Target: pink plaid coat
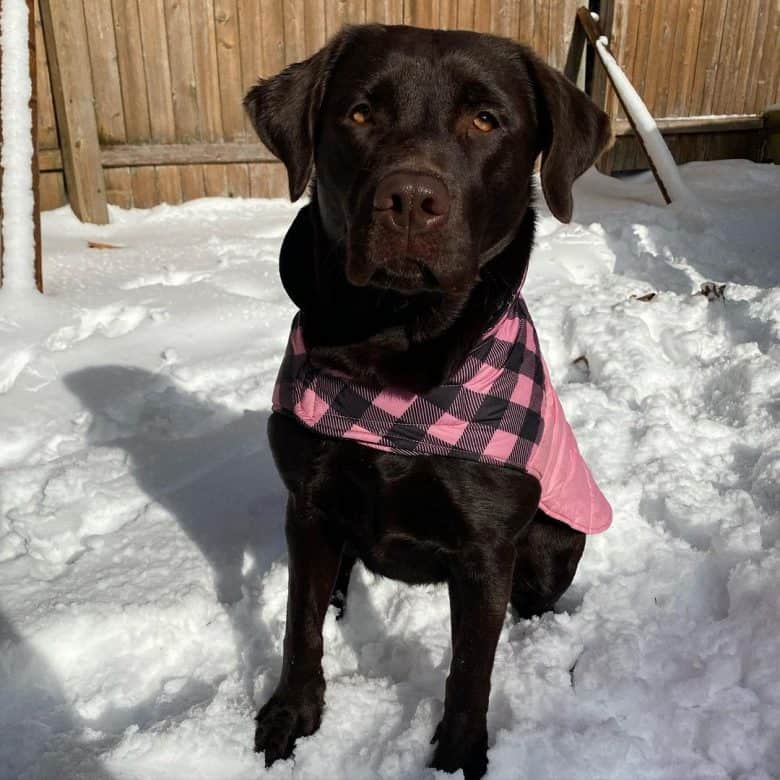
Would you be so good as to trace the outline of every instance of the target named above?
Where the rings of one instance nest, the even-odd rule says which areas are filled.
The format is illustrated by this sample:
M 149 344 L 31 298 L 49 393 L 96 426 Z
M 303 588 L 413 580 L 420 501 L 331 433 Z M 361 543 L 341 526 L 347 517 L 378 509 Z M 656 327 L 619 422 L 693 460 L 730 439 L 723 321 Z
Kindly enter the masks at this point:
M 273 410 L 293 415 L 301 424 L 327 437 L 349 439 L 368 446 L 405 455 L 443 455 L 519 469 L 537 478 L 541 485 L 540 507 L 549 515 L 585 533 L 603 532 L 611 524 L 611 509 L 582 458 L 540 352 L 537 335 L 519 290 L 508 310 L 486 334 L 447 381 L 423 395 L 360 384 L 311 365 L 303 339 L 299 313 L 293 321 L 291 335 L 274 391 Z

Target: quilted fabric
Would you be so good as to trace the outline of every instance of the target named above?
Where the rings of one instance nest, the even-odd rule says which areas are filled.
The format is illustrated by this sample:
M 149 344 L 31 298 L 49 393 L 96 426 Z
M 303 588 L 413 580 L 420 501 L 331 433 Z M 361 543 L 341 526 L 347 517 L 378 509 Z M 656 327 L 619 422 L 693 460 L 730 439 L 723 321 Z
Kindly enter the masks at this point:
M 301 423 L 324 436 L 354 440 L 362 444 L 405 455 L 438 455 L 478 461 L 523 470 L 539 479 L 542 487 L 541 508 L 553 517 L 589 534 L 605 530 L 611 522 L 611 509 L 595 483 L 577 447 L 575 438 L 566 420 L 540 352 L 537 335 L 519 290 L 505 314 L 485 335 L 446 382 L 422 395 L 354 382 L 351 378 L 318 368 L 310 362 L 303 339 L 300 314 L 296 315 L 274 393 L 273 410 L 291 414 Z

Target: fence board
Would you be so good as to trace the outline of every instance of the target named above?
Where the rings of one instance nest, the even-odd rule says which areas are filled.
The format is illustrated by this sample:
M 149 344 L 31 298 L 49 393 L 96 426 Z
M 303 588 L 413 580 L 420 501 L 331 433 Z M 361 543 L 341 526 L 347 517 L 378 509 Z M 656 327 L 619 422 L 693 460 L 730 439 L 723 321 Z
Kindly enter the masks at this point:
M 200 120 L 200 129 L 201 139 L 207 141 L 216 141 L 222 139 L 223 132 L 220 97 L 219 70 L 217 56 L 216 33 L 214 20 L 214 0 L 190 0 L 190 18 L 193 41 L 193 56 L 197 103 Z
M 119 143 L 127 140 L 125 127 L 116 44 L 111 6 L 107 3 L 83 0 L 83 10 L 86 23 L 88 46 L 99 136 L 104 143 Z
M 141 27 L 136 0 L 112 0 L 113 15 L 120 85 L 122 98 L 126 140 L 130 142 L 150 140 L 151 135 L 148 100 L 146 94 L 146 79 L 141 41 Z
M 214 8 L 215 14 L 219 77 L 223 132 L 226 140 L 238 140 L 245 137 L 244 114 L 241 103 L 244 94 L 241 61 L 238 9 L 236 0 L 215 0 Z
M 131 169 L 131 183 L 134 207 L 139 208 L 148 208 L 160 202 L 156 179 L 155 170 L 154 166 L 139 166 Z
M 104 171 L 104 175 L 106 187 L 106 195 L 109 203 L 125 208 L 130 208 L 133 206 L 132 185 L 132 175 L 129 167 L 121 168 L 108 169 Z M 51 175 L 49 174 L 42 174 L 45 176 Z
M 209 197 L 223 197 L 227 195 L 227 173 L 225 165 L 209 165 L 203 167 L 205 194 Z
M 247 164 L 234 164 L 226 167 L 227 181 L 227 189 L 229 197 L 250 197 L 250 184 Z
M 56 124 L 46 50 L 41 21 L 39 4 L 36 0 L 34 7 L 37 64 L 36 77 L 38 108 L 38 121 L 37 125 L 38 143 L 41 150 L 59 148 L 59 139 Z M 39 184 L 40 190 L 41 210 L 48 210 L 61 207 L 67 203 L 63 173 L 58 171 L 50 173 L 41 173 Z
M 91 79 L 83 77 L 90 72 L 85 21 L 81 4 L 61 5 L 54 0 L 41 0 L 41 12 L 48 52 L 53 95 L 57 112 L 62 143 L 64 169 L 70 201 L 76 214 L 84 221 L 100 224 L 108 223 L 104 176 L 101 164 Z
M 197 99 L 195 65 L 190 17 L 190 7 L 189 0 L 166 0 L 164 5 L 172 91 L 172 99 L 177 140 L 189 143 L 200 139 L 201 135 Z

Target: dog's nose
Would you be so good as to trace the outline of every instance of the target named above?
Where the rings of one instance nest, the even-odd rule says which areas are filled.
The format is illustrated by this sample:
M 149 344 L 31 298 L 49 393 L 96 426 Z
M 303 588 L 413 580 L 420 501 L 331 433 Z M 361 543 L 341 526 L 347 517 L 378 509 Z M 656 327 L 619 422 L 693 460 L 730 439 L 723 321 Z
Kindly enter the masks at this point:
M 401 171 L 387 175 L 379 183 L 375 192 L 373 204 L 375 211 L 389 226 L 417 233 L 439 227 L 447 221 L 450 205 L 450 196 L 446 185 L 434 176 L 427 174 Z

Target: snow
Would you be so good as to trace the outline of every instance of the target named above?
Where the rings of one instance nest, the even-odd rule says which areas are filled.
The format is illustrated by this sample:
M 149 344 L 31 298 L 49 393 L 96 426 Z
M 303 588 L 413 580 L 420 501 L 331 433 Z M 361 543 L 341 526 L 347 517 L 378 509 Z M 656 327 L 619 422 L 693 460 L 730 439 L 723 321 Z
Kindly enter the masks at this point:
M 299 742 L 294 758 L 267 770 L 252 750 L 254 710 L 270 695 L 280 670 L 287 576 L 282 517 L 283 495 L 263 434 L 275 376 L 293 311 L 277 280 L 276 253 L 295 208 L 281 201 L 206 200 L 143 211 L 112 210 L 109 227 L 82 226 L 67 208 L 43 215 L 48 294 L 35 301 L 5 295 L 0 310 L 0 663 L 0 779 L 76 778 L 130 780 L 297 778 L 444 779 L 427 768 L 450 656 L 448 600 L 443 587 L 412 588 L 356 571 L 345 621 L 325 620 L 327 708 L 320 732 Z M 780 168 L 731 161 L 685 165 L 681 173 L 708 216 L 664 206 L 650 175 L 621 181 L 590 172 L 576 185 L 574 222 L 562 226 L 543 209 L 525 293 L 557 388 L 585 455 L 616 512 L 612 529 L 590 539 L 574 584 L 555 612 L 527 622 L 507 616 L 497 654 L 489 716 L 489 778 L 657 780 L 769 780 L 780 768 L 780 327 Z M 726 284 L 724 296 L 697 294 L 705 282 Z M 119 249 L 87 249 L 88 240 L 115 244 Z
M 692 201 L 692 195 L 681 177 L 677 166 L 649 110 L 633 86 L 608 49 L 608 39 L 602 35 L 596 40 L 595 47 L 613 85 L 630 115 L 643 142 L 644 146 L 672 201 Z
M 33 150 L 31 129 L 32 119 L 29 104 L 32 92 L 29 70 L 28 33 L 28 9 L 26 0 L 5 0 L 0 10 L 0 47 L 2 51 L 2 78 L 0 82 L 0 100 L 3 126 L 2 165 L 4 169 L 2 187 L 3 219 L 2 223 L 4 255 L 3 260 L 3 289 L 18 295 L 21 291 L 35 291 L 34 272 L 32 161 Z M 0 301 L 4 294 L 0 289 Z

